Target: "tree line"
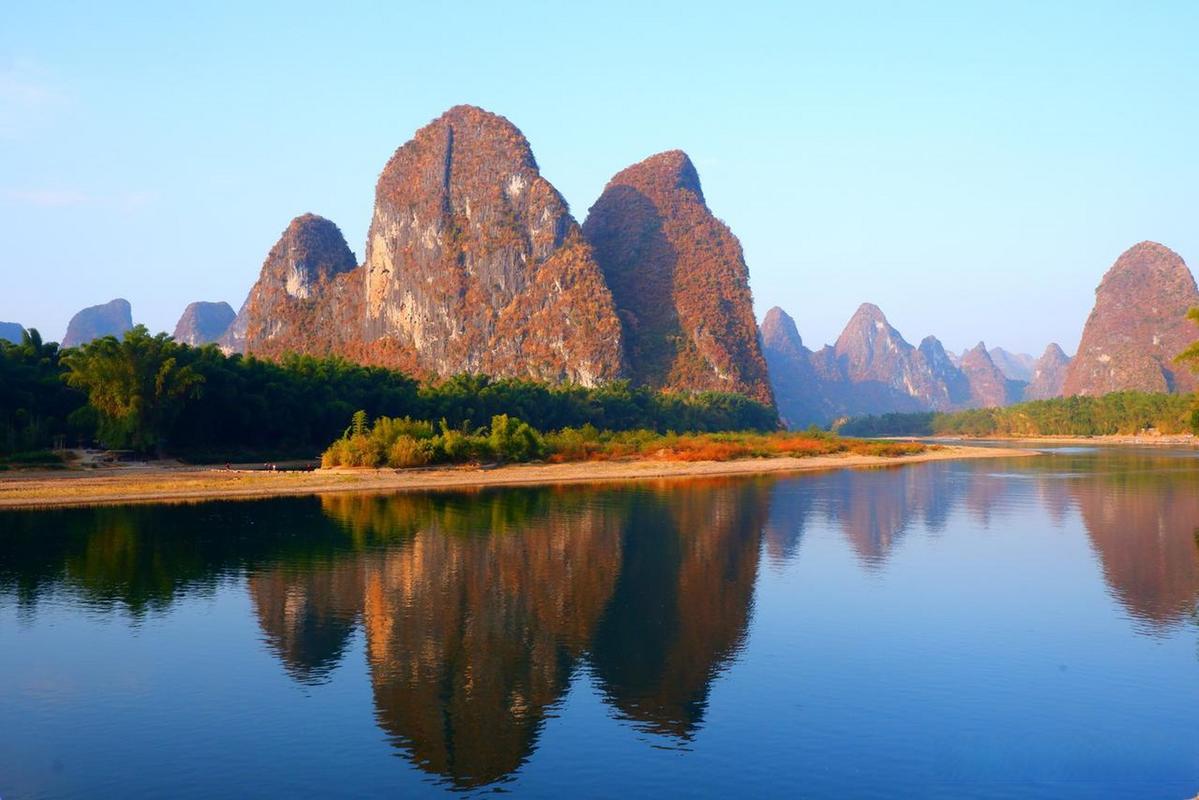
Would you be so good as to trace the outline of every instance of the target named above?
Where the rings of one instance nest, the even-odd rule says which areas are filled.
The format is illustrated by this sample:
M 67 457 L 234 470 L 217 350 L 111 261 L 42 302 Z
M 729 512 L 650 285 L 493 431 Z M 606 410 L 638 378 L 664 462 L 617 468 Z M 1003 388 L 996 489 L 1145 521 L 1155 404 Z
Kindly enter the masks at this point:
M 1165 434 L 1199 432 L 1199 416 L 1193 395 L 1129 392 L 1112 393 L 1098 397 L 1078 396 L 1032 401 L 999 408 L 974 409 L 956 412 L 897 413 L 853 418 L 837 427 L 837 431 L 843 435 L 864 437 L 897 435 L 930 436 L 1091 436 L 1140 433 L 1151 428 Z
M 223 353 L 215 346 L 191 347 L 137 325 L 120 339 L 108 336 L 70 350 L 42 341 L 36 330 L 27 332 L 21 344 L 0 343 L 0 453 L 11 454 L 96 442 L 108 448 L 164 453 L 202 460 L 315 455 L 343 434 L 356 410 L 370 417 L 412 418 L 459 430 L 487 424 L 499 414 L 532 421 L 542 432 L 589 425 L 601 429 L 671 431 L 771 430 L 778 426 L 775 409 L 740 395 L 714 392 L 664 393 L 618 381 L 593 388 L 463 374 L 438 382 L 421 382 L 397 370 L 359 365 L 342 359 L 292 355 L 277 362 Z

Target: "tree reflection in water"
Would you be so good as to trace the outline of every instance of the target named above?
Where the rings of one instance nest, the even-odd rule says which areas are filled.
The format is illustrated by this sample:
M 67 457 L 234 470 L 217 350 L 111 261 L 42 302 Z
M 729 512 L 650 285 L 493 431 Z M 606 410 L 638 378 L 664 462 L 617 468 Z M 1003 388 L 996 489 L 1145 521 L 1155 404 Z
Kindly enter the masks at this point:
M 311 684 L 327 681 L 362 630 L 377 724 L 406 758 L 441 779 L 462 787 L 484 786 L 511 775 L 533 752 L 542 725 L 583 667 L 619 717 L 668 742 L 685 743 L 702 727 L 713 680 L 736 659 L 749 630 L 761 553 L 780 568 L 801 555 L 804 532 L 817 520 L 839 532 L 863 569 L 884 572 L 894 551 L 915 530 L 942 537 L 958 512 L 985 527 L 1003 526 L 1020 503 L 1036 505 L 1056 527 L 1080 520 L 1111 593 L 1148 635 L 1197 619 L 1199 494 L 1195 461 L 1099 451 L 1015 462 L 933 463 L 914 468 L 835 472 L 785 479 L 722 479 L 613 487 L 567 487 L 381 496 L 335 495 L 313 498 L 8 513 L 0 515 L 0 593 L 14 597 L 20 613 L 31 617 L 44 599 L 66 594 L 95 614 L 121 609 L 135 621 L 167 610 L 180 598 L 214 592 L 222 582 L 244 578 L 266 645 L 295 681 Z

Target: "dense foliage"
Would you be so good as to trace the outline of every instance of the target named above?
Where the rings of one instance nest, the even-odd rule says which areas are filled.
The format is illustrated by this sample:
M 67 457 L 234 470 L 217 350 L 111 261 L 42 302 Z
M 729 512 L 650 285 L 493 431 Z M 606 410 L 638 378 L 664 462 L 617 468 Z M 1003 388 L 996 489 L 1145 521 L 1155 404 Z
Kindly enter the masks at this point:
M 0 340 L 0 453 L 13 454 L 51 447 L 55 439 L 89 432 L 92 426 L 89 420 L 78 418 L 86 399 L 82 393 L 66 385 L 62 379 L 61 351 L 56 343 L 44 343 L 36 330 L 25 331 L 21 345 Z
M 1138 433 L 1152 428 L 1167 435 L 1199 430 L 1199 414 L 1194 413 L 1195 399 L 1190 395 L 1117 392 L 1098 397 L 1080 396 L 1034 401 L 1001 408 L 976 409 L 949 413 L 890 414 L 855 418 L 839 426 L 838 433 L 851 436 L 921 435 L 1008 436 L 1088 436 Z
M 109 336 L 65 352 L 53 344 L 43 344 L 34 330 L 22 345 L 0 344 L 0 454 L 47 448 L 60 436 L 71 445 L 97 440 L 108 447 L 143 451 L 158 450 L 197 459 L 223 460 L 244 457 L 311 456 L 341 434 L 355 409 L 372 419 L 382 417 L 436 420 L 455 430 L 472 430 L 501 414 L 528 420 L 544 431 L 590 424 L 610 430 L 698 431 L 772 429 L 778 424 L 772 408 L 738 395 L 715 393 L 662 393 L 616 381 L 596 388 L 464 375 L 424 386 L 400 371 L 358 365 L 342 359 L 292 355 L 277 362 L 225 355 L 216 346 L 188 347 L 138 326 L 118 340 Z
M 409 418 L 379 418 L 371 425 L 361 410 L 354 415 L 349 429 L 322 454 L 322 467 L 416 467 L 425 465 L 491 461 L 522 462 L 545 459 L 554 463 L 652 457 L 661 460 L 692 461 L 720 461 L 756 457 L 829 455 L 844 452 L 882 456 L 897 456 L 922 452 L 922 444 L 849 440 L 818 431 L 802 433 L 781 432 L 661 433 L 650 430 L 602 431 L 589 424 L 542 433 L 521 420 L 504 414 L 494 416 L 489 427 L 452 429 L 443 421 L 438 425 Z

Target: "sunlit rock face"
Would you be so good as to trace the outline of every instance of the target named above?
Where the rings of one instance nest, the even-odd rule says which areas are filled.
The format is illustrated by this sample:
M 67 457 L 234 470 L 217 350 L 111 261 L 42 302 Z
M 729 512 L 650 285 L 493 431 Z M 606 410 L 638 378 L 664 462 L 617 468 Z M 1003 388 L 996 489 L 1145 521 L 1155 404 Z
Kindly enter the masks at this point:
M 379 179 L 366 252 L 364 291 L 366 341 L 387 340 L 413 352 L 418 371 L 442 376 L 465 372 L 579 382 L 589 386 L 622 374 L 621 331 L 610 294 L 590 249 L 560 193 L 541 175 L 527 140 L 509 120 L 472 106 L 456 106 L 420 130 L 390 158 Z
M 1199 329 L 1186 319 L 1187 309 L 1199 305 L 1199 293 L 1193 276 L 1181 257 L 1161 244 L 1145 241 L 1124 252 L 1104 276 L 1096 291 L 1095 305 L 1086 323 L 1078 351 L 1067 371 L 1062 388 L 1063 395 L 1100 395 L 1116 391 L 1133 390 L 1147 392 L 1193 392 L 1197 385 L 1195 375 L 1172 360 L 1197 338 Z
M 62 347 L 76 347 L 105 336 L 113 336 L 120 337 L 133 327 L 130 303 L 121 297 L 104 304 L 85 308 L 75 314 L 69 322 L 67 330 L 61 343 Z
M 343 352 L 358 339 L 357 332 L 361 329 L 360 304 L 349 302 L 356 286 L 356 261 L 339 228 L 329 220 L 313 214 L 305 214 L 292 220 L 264 261 L 259 277 L 238 314 L 218 342 L 224 350 L 272 358 L 291 352 L 322 355 Z
M 687 154 L 677 150 L 656 154 L 615 174 L 589 212 L 582 230 L 595 252 L 623 323 L 629 375 L 634 381 L 657 389 L 736 392 L 770 405 L 773 398 L 753 312 L 748 271 L 738 239 L 707 207 L 696 169 Z

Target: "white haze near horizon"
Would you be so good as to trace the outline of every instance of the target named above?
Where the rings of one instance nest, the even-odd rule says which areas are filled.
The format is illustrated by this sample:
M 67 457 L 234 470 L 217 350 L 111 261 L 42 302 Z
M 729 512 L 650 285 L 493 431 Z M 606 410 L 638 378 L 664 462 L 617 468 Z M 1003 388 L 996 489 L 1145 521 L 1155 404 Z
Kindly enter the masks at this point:
M 188 301 L 223 300 L 238 308 L 270 247 L 293 216 L 310 210 L 336 221 L 361 260 L 377 174 L 395 148 L 447 107 L 465 101 L 507 116 L 527 134 L 545 176 L 566 196 L 580 222 L 612 173 L 655 152 L 679 146 L 695 160 L 709 204 L 744 245 L 759 317 L 774 304 L 790 312 L 809 347 L 833 342 L 860 302 L 875 302 L 912 344 L 931 333 L 956 353 L 979 342 L 1037 356 L 1051 340 L 1073 353 L 1100 277 L 1124 249 L 1144 239 L 1160 241 L 1195 263 L 1199 258 L 1199 161 L 1192 152 L 1199 115 L 1199 5 L 1181 2 L 1124 8 L 1062 3 L 946 9 L 945 4 L 865 4 L 852 13 L 799 3 L 703 4 L 609 4 L 597 9 L 543 4 L 471 5 L 452 17 L 438 9 L 292 3 L 164 8 L 153 15 L 133 3 L 81 8 L 46 2 L 10 8 L 0 32 L 0 241 L 4 241 L 0 319 L 20 322 L 58 340 L 75 310 L 120 296 L 132 301 L 135 320 L 169 332 Z

